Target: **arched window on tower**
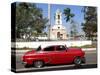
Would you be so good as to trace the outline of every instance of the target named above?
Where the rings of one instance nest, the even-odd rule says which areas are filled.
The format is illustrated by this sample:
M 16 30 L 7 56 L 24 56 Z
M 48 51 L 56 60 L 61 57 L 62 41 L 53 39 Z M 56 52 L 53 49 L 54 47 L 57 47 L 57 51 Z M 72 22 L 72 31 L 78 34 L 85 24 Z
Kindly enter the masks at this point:
M 60 15 L 58 15 L 58 19 L 60 19 Z
M 58 21 L 58 24 L 60 24 L 60 21 Z

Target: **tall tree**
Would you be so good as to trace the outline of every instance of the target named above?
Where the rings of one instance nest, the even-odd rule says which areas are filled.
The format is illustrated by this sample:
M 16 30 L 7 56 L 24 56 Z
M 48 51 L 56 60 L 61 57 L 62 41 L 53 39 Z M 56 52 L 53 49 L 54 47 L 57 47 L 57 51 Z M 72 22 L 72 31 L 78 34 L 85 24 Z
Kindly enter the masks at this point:
M 76 37 L 78 35 L 77 24 L 73 19 L 71 22 L 70 32 L 71 36 L 72 37 Z
M 72 12 L 71 14 L 71 9 L 69 8 L 65 8 L 63 13 L 65 16 L 66 22 L 71 21 L 71 19 L 75 16 Z
M 87 38 L 93 40 L 93 37 L 96 36 L 97 36 L 97 8 L 95 7 L 84 7 L 83 10 L 84 14 L 84 18 L 85 22 L 83 23 L 82 24 L 83 28 L 82 28 L 85 33 L 86 37 L 89 37 Z
M 42 32 L 46 26 L 47 22 L 48 22 L 47 18 L 44 18 L 43 16 L 42 9 L 36 7 L 36 4 L 26 3 L 17 3 L 16 8 L 16 30 L 17 38 L 20 38 L 24 35 L 29 37 L 35 33 L 37 36 L 39 33 L 43 33 Z
M 77 33 L 78 33 L 76 24 L 74 20 L 72 18 L 75 16 L 72 12 L 71 14 L 71 9 L 69 8 L 65 8 L 63 13 L 65 16 L 66 22 L 70 22 L 71 25 L 70 30 L 70 35 L 71 37 L 75 37 Z

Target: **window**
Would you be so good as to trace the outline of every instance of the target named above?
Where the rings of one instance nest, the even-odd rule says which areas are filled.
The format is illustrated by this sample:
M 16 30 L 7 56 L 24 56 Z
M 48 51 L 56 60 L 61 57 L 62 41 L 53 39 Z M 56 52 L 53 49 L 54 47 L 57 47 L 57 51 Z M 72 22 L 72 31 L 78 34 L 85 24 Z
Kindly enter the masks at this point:
M 60 21 L 58 21 L 58 23 L 59 25 Z
M 54 47 L 52 46 L 44 48 L 44 51 L 54 51 Z
M 60 27 L 57 28 L 60 29 Z
M 36 51 L 40 51 L 41 49 L 41 44 L 36 50 Z
M 60 15 L 58 15 L 58 19 L 60 19 Z
M 66 47 L 61 45 L 59 46 L 57 46 L 56 49 L 58 51 L 66 50 Z

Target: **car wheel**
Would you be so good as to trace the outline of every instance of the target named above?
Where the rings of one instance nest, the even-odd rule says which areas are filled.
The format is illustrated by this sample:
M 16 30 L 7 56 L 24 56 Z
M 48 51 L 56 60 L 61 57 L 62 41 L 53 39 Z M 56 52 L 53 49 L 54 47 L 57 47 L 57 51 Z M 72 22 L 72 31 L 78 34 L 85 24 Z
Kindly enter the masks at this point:
M 43 61 L 35 61 L 34 63 L 34 67 L 39 68 L 43 67 L 44 64 Z
M 28 68 L 32 66 L 27 64 L 23 67 Z
M 82 61 L 80 57 L 76 57 L 74 60 L 74 64 L 77 66 L 81 66 Z

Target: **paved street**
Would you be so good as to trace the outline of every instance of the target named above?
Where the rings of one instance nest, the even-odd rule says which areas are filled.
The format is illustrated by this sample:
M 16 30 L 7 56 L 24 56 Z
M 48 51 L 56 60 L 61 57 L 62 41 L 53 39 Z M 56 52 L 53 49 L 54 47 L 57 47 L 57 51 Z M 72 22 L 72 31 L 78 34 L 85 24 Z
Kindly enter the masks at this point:
M 97 65 L 97 54 L 96 50 L 91 50 L 93 51 L 85 51 L 86 63 L 81 66 L 80 68 L 77 68 L 73 65 L 75 64 L 69 65 L 61 65 L 53 66 L 55 65 L 50 66 L 46 66 L 42 68 L 36 69 L 38 68 L 28 67 L 30 68 L 25 68 L 23 64 L 22 65 L 21 57 L 23 56 L 24 52 L 19 54 L 18 52 L 16 55 L 16 71 L 22 72 L 27 71 L 38 71 L 51 70 L 56 70 L 54 69 L 58 70 L 69 69 L 76 69 L 89 68 L 96 68 L 97 67 L 96 63 Z

